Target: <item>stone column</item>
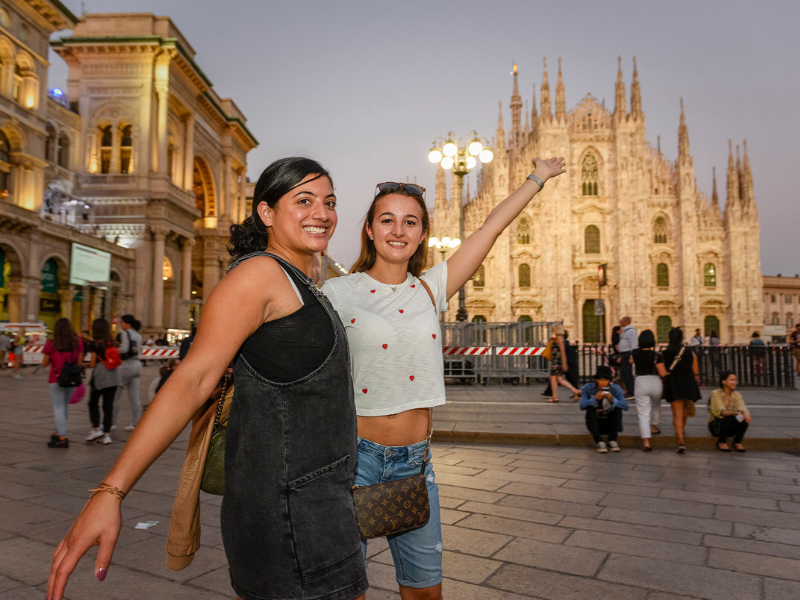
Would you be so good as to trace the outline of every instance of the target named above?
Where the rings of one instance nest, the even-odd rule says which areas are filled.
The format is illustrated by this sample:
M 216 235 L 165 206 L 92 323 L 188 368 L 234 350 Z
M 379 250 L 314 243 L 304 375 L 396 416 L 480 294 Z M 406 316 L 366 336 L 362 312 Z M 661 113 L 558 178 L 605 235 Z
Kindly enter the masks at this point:
M 168 127 L 167 123 L 168 107 L 168 86 L 164 85 L 157 85 L 158 108 L 157 137 L 158 174 L 167 175 Z
M 7 294 L 8 300 L 8 316 L 9 322 L 21 322 L 25 320 L 22 313 L 23 293 L 23 282 L 18 278 L 10 280 L 9 285 L 9 290 Z
M 240 222 L 249 216 L 247 212 L 246 185 L 246 169 L 242 168 L 239 173 L 240 173 L 239 190 L 239 203 L 240 207 L 239 212 L 239 220 Z
M 225 219 L 230 220 L 232 213 L 231 181 L 232 177 L 231 158 L 229 154 L 225 154 L 223 157 L 223 177 L 222 194 L 220 194 L 220 200 L 222 204 L 221 209 L 221 216 Z
M 194 157 L 194 128 L 196 119 L 195 114 L 186 115 L 185 124 L 186 129 L 185 134 L 184 174 L 183 186 L 185 190 L 192 191 L 193 187 Z
M 166 228 L 158 227 L 153 229 L 154 246 L 153 261 L 152 286 L 152 303 L 153 309 L 151 323 L 152 327 L 161 328 L 163 323 L 163 304 L 164 294 L 163 265 L 165 253 L 165 240 L 166 236 L 170 231 Z
M 71 284 L 59 289 L 58 293 L 60 298 L 61 308 L 61 317 L 63 317 L 72 320 L 72 303 L 73 293 Z
M 191 271 L 192 263 L 192 251 L 196 240 L 188 238 L 183 241 L 181 275 L 182 279 L 181 292 L 181 300 L 191 300 L 191 287 L 192 275 Z
M 121 133 L 118 127 L 112 125 L 112 141 L 111 160 L 110 173 L 121 173 L 121 153 L 120 149 Z

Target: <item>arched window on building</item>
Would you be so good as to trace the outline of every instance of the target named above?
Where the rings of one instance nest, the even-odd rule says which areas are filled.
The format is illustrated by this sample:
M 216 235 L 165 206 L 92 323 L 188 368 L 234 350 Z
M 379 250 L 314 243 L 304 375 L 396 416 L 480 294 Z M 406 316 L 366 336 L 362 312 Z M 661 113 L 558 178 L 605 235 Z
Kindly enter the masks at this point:
M 10 160 L 10 143 L 5 133 L 0 130 L 0 197 L 8 196 L 9 192 L 11 167 Z
M 481 289 L 485 287 L 485 269 L 483 265 L 481 265 L 476 272 L 472 279 L 473 283 L 473 289 Z
M 654 243 L 659 244 L 664 244 L 668 243 L 668 238 L 667 225 L 666 221 L 663 217 L 659 217 L 655 220 L 654 227 Z
M 664 263 L 658 263 L 656 271 L 656 282 L 658 287 L 669 287 L 669 270 L 668 266 Z
M 594 225 L 590 225 L 585 228 L 584 236 L 585 242 L 585 254 L 599 254 L 601 250 L 600 237 L 600 231 L 598 227 Z
M 175 158 L 176 148 L 174 143 L 169 143 L 167 150 L 167 173 L 171 180 L 175 179 L 173 170 L 175 165 Z
M 125 125 L 121 127 L 120 144 L 120 154 L 121 168 L 120 172 L 125 175 L 132 172 L 132 125 Z
M 487 322 L 487 320 L 485 316 L 481 315 L 476 315 L 472 318 L 472 322 Z
M 582 308 L 583 334 L 583 341 L 586 343 L 600 343 L 604 337 L 605 327 L 605 315 L 595 315 L 595 300 L 591 299 L 585 301 Z
M 668 343 L 669 332 L 672 328 L 672 322 L 671 317 L 667 316 L 659 316 L 656 323 L 657 335 L 657 343 L 663 344 Z
M 714 263 L 706 263 L 704 266 L 704 287 L 716 287 L 716 269 Z
M 517 226 L 517 244 L 526 245 L 530 243 L 530 226 L 528 220 L 524 217 L 520 219 L 520 220 Z
M 113 137 L 111 125 L 107 125 L 99 129 L 100 145 L 100 173 L 106 174 L 111 172 L 111 163 L 112 151 Z
M 771 324 L 774 325 L 780 325 L 780 318 L 779 314 L 776 312 L 772 314 L 772 319 Z
M 518 322 L 531 322 L 534 320 L 528 315 L 522 315 L 518 318 Z
M 720 322 L 717 316 L 709 315 L 704 318 L 704 336 L 710 338 L 711 332 L 715 332 L 719 337 L 720 329 Z
M 23 75 L 19 65 L 16 65 L 14 69 L 14 74 L 12 88 L 12 96 L 15 101 L 19 102 L 21 98 L 21 94 L 23 81 Z
M 582 195 L 587 196 L 598 196 L 598 166 L 596 158 L 593 154 L 588 154 L 583 161 L 581 173 L 582 177 Z
M 789 328 L 795 327 L 794 326 L 793 314 L 787 314 L 786 321 L 786 327 Z
M 52 162 L 55 162 L 54 157 L 54 152 L 56 144 L 56 131 L 54 127 L 50 124 L 46 125 L 45 150 L 45 160 Z
M 531 272 L 529 264 L 521 264 L 518 269 L 518 279 L 520 288 L 530 288 L 531 284 Z
M 63 132 L 58 136 L 57 149 L 57 162 L 59 166 L 65 169 L 69 169 L 69 161 L 70 141 L 68 135 Z

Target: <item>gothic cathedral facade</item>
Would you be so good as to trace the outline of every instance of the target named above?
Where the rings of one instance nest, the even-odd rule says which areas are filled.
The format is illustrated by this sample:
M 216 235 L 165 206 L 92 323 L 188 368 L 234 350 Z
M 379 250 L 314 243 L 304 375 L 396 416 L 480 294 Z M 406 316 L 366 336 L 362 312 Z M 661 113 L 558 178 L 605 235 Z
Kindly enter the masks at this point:
M 613 326 L 626 315 L 640 331 L 648 327 L 664 342 L 670 327 L 683 326 L 687 339 L 698 327 L 707 336 L 716 330 L 723 343 L 747 343 L 752 332 L 763 329 L 763 305 L 759 242 L 760 229 L 746 142 L 742 159 L 729 142 L 726 206 L 720 210 L 715 180 L 711 199 L 697 189 L 685 115 L 681 102 L 678 156 L 674 161 L 648 143 L 635 57 L 629 111 L 621 65 L 618 69 L 614 111 L 589 94 L 568 112 L 560 61 L 553 114 L 546 62 L 541 87 L 538 113 L 534 94 L 533 109 L 522 125 L 522 105 L 515 66 L 511 111 L 511 132 L 505 132 L 501 107 L 495 143 L 495 159 L 481 168 L 477 194 L 464 200 L 464 236 L 479 228 L 491 210 L 521 184 L 531 171 L 533 157 L 565 156 L 568 173 L 548 183 L 500 238 L 465 290 L 469 319 L 493 321 L 563 321 L 573 340 L 596 342 L 608 340 Z M 438 168 L 432 235 L 458 237 L 462 186 L 454 185 L 448 202 L 444 169 Z M 606 265 L 607 286 L 598 288 L 599 265 Z M 431 251 L 431 265 L 447 256 Z M 453 302 L 447 318 L 453 320 L 457 308 Z

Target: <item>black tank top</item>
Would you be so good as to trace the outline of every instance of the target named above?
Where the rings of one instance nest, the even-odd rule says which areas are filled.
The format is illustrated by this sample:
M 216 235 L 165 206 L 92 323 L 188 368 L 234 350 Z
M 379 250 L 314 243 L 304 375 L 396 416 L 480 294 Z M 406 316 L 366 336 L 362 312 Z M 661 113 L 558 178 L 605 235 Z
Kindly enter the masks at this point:
M 653 350 L 642 350 L 637 348 L 633 350 L 631 355 L 634 361 L 637 376 L 654 375 L 658 375 L 657 364 L 662 364 L 664 361 L 660 353 L 656 352 Z
M 308 287 L 308 282 L 300 279 L 292 269 L 286 273 L 294 282 L 303 300 L 303 306 L 295 312 L 280 319 L 262 324 L 245 342 L 241 349 L 241 354 L 255 371 L 267 380 L 279 383 L 288 383 L 302 378 L 318 369 L 330 354 L 335 341 L 335 333 L 325 310 Z

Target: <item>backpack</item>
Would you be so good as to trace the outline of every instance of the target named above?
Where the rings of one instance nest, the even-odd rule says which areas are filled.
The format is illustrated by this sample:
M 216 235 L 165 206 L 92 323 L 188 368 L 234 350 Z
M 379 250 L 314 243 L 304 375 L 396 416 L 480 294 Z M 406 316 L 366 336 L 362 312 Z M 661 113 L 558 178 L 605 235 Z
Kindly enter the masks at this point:
M 136 341 L 132 339 L 130 335 L 124 330 L 123 330 L 118 337 L 121 339 L 121 335 L 124 333 L 128 338 L 129 344 L 129 350 L 125 353 L 120 355 L 121 360 L 125 360 L 138 357 L 139 353 L 139 349 Z
M 83 369 L 77 362 L 77 360 L 65 361 L 65 362 L 57 379 L 57 384 L 63 388 L 72 388 L 81 385 L 83 378 Z
M 113 370 L 120 366 L 122 362 L 118 348 L 115 346 L 107 346 L 105 350 L 105 359 L 100 359 L 108 370 Z

